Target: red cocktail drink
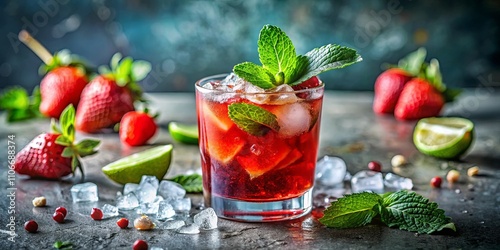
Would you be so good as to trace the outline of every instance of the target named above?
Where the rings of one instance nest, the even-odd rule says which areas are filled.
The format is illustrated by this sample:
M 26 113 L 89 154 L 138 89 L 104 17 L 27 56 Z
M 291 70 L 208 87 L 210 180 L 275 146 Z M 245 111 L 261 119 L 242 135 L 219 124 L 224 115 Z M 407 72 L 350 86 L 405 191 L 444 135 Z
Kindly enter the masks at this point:
M 196 85 L 196 97 L 203 182 L 206 205 L 212 206 L 220 217 L 248 221 L 272 221 L 289 219 L 299 217 L 309 212 L 312 206 L 311 193 L 314 182 L 314 173 L 318 150 L 322 100 L 324 88 L 321 83 L 316 87 L 298 90 L 286 85 L 268 90 L 259 90 L 233 75 L 220 75 L 201 79 Z

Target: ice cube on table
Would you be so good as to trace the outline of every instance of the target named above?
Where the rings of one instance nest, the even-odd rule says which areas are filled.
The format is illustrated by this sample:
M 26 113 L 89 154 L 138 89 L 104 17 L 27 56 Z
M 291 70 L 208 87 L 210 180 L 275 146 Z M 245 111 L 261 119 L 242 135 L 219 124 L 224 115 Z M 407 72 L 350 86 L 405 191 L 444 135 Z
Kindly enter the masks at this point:
M 140 183 L 136 191 L 137 196 L 141 204 L 142 203 L 149 203 L 154 201 L 157 195 L 157 191 L 159 186 L 159 182 L 157 178 L 154 176 L 143 175 Z
M 126 183 L 124 186 L 123 190 L 123 194 L 125 195 L 131 192 L 135 192 L 139 186 L 139 184 L 133 183 Z
M 364 191 L 372 191 L 376 193 L 381 193 L 384 189 L 384 183 L 382 173 L 368 170 L 362 170 L 355 174 L 351 179 L 351 183 L 352 193 L 356 193 Z
M 163 202 L 163 197 L 159 196 L 158 196 L 151 202 L 140 203 L 140 211 L 136 211 L 140 214 L 157 214 L 159 209 L 159 205 L 162 200 Z
M 176 214 L 171 204 L 164 200 L 159 203 L 158 212 L 157 210 L 156 218 L 159 220 L 164 220 L 172 217 Z
M 317 162 L 316 167 L 315 174 L 316 182 L 322 185 L 328 186 L 332 186 L 337 185 L 343 183 L 344 179 L 346 175 L 346 164 L 343 159 L 333 156 L 325 156 Z
M 149 249 L 151 250 L 165 250 L 163 248 L 159 247 L 154 247 L 154 246 Z
M 87 183 L 77 184 L 73 186 L 72 185 L 70 192 L 71 192 L 72 198 L 74 203 L 79 202 L 94 202 L 99 200 L 98 195 L 98 188 L 96 184 L 89 182 L 85 182 Z
M 167 198 L 166 200 L 173 208 L 176 212 L 187 212 L 191 210 L 191 199 L 186 197 L 187 198 L 180 198 L 175 199 L 171 198 Z
M 122 195 L 117 196 L 116 206 L 117 206 L 119 210 L 131 210 L 137 208 L 139 205 L 139 201 L 135 194 L 133 192 L 129 192 L 128 194 Z
M 162 196 L 162 197 L 166 199 L 169 198 L 174 198 L 174 199 L 178 198 L 182 198 L 186 195 L 186 190 L 179 184 L 178 183 L 166 180 L 162 180 L 159 185 L 158 194 Z
M 405 189 L 410 191 L 413 187 L 412 179 L 404 177 L 391 173 L 387 173 L 384 178 L 384 183 L 385 187 L 389 188 L 394 189 L 397 191 Z
M 109 218 L 115 217 L 119 215 L 119 213 L 118 208 L 112 205 L 108 204 L 104 204 L 104 205 L 101 209 L 103 213 L 103 217 L 104 219 Z
M 310 127 L 312 118 L 308 108 L 308 105 L 304 103 L 293 103 L 291 104 L 279 106 L 272 111 L 275 116 L 276 114 L 278 124 L 280 125 L 279 134 L 285 137 L 290 137 L 295 136 L 307 131 Z
M 163 227 L 163 229 L 177 229 L 185 225 L 186 225 L 185 221 L 181 220 L 170 220 L 172 221 L 168 221 L 164 222 Z
M 186 225 L 182 226 L 176 230 L 177 233 L 184 234 L 199 234 L 200 232 L 199 226 L 196 224 L 189 224 L 191 225 Z
M 200 229 L 205 230 L 209 230 L 217 228 L 217 224 L 218 218 L 214 210 L 210 207 L 203 210 L 199 213 L 194 216 L 194 223 L 198 225 Z

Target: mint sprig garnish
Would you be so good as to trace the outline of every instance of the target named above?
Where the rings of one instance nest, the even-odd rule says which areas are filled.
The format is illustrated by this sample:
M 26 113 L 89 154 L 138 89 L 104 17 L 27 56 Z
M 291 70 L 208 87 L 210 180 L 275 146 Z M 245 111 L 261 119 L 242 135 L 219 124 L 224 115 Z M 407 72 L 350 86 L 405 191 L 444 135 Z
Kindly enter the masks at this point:
M 259 136 L 263 135 L 269 131 L 269 128 L 273 130 L 278 131 L 280 127 L 277 121 L 277 117 L 270 112 L 260 107 L 253 105 L 245 103 L 233 103 L 228 106 L 228 114 L 231 120 L 241 129 L 253 135 Z
M 201 193 L 203 190 L 202 176 L 199 174 L 193 174 L 189 175 L 179 175 L 167 180 L 169 180 L 175 182 L 181 185 L 187 192 L 192 193 Z
M 456 232 L 455 225 L 452 223 L 450 218 L 445 216 L 444 211 L 438 208 L 438 204 L 429 200 L 414 192 L 410 192 L 403 190 L 394 193 L 390 193 L 382 195 L 366 192 L 348 195 L 333 202 L 331 206 L 325 210 L 324 215 L 319 221 L 323 224 L 329 227 L 340 228 L 350 228 L 362 226 L 371 222 L 373 218 L 379 215 L 382 222 L 391 227 L 397 227 L 402 230 L 404 230 L 430 234 L 448 228 Z
M 304 55 L 297 55 L 293 44 L 289 37 L 278 27 L 270 25 L 265 25 L 260 32 L 258 43 L 259 58 L 262 64 L 262 66 L 249 62 L 242 63 L 235 66 L 233 70 L 238 76 L 251 83 L 264 89 L 269 89 L 282 84 L 296 85 L 314 76 L 326 71 L 347 66 L 362 60 L 359 54 L 353 49 L 337 45 L 330 44 L 312 50 Z

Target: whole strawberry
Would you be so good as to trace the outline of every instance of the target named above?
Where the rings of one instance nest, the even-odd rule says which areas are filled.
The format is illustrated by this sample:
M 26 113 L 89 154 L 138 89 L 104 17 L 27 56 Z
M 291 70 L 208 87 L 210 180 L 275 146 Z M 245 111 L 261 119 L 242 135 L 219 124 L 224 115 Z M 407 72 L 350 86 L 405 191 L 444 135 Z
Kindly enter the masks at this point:
M 429 64 L 424 64 L 421 72 L 419 76 L 409 81 L 403 89 L 396 105 L 394 113 L 395 117 L 399 120 L 412 120 L 435 116 L 439 115 L 445 103 L 453 101 L 456 96 L 460 94 L 461 90 L 451 89 L 447 88 L 443 82 L 439 67 L 439 63 L 436 59 L 432 59 Z
M 81 93 L 88 81 L 87 73 L 88 69 L 85 64 L 78 57 L 70 54 L 68 50 L 63 50 L 52 55 L 36 40 L 27 32 L 23 30 L 19 34 L 19 39 L 24 43 L 36 54 L 40 57 L 44 63 L 40 69 L 40 72 L 46 74 L 40 84 L 41 103 L 39 107 L 40 113 L 48 117 L 59 118 L 62 112 L 69 104 L 78 105 Z
M 149 73 L 151 66 L 148 62 L 142 61 L 137 61 L 133 62 L 131 58 L 128 57 L 122 60 L 120 54 L 115 54 L 111 60 L 111 69 L 104 67 L 100 67 L 100 75 L 92 80 L 84 89 L 77 109 L 76 120 L 76 129 L 88 133 L 94 133 L 106 128 L 111 127 L 118 123 L 127 112 L 134 110 L 134 101 L 141 100 L 142 91 L 137 82 L 143 79 Z
M 72 104 L 76 106 L 79 102 L 81 93 L 88 82 L 88 79 L 84 72 L 79 68 L 67 66 L 58 67 L 48 72 L 42 80 L 40 84 L 41 101 L 40 106 L 40 112 L 46 116 L 55 118 L 59 118 L 62 112 L 67 105 Z
M 376 114 L 393 114 L 397 102 L 405 84 L 413 77 L 419 74 L 426 56 L 426 49 L 421 48 L 409 54 L 400 60 L 399 61 L 397 67 L 391 68 L 385 71 L 378 76 L 375 82 L 374 89 L 374 96 L 373 109 Z
M 402 92 L 396 105 L 394 114 L 397 119 L 402 120 L 409 120 L 418 119 L 426 117 L 438 116 L 445 103 L 445 100 L 442 94 L 425 79 L 418 78 L 414 78 L 407 83 Z
M 146 109 L 144 112 L 136 111 L 132 111 L 125 114 L 122 119 L 120 123 L 119 134 L 120 139 L 122 143 L 132 146 L 138 146 L 146 144 L 147 141 L 155 135 L 157 128 L 154 118 L 150 115 Z
M 69 105 L 63 112 L 60 119 L 60 127 L 58 128 L 53 120 L 52 129 L 53 131 L 49 133 L 44 133 L 38 136 L 22 149 L 16 156 L 14 166 L 17 173 L 27 175 L 34 178 L 53 179 L 58 179 L 74 172 L 77 167 L 83 172 L 80 163 L 79 158 L 96 153 L 95 148 L 99 143 L 99 141 L 90 139 L 84 140 L 77 144 L 74 143 L 75 132 L 74 125 L 75 111 L 73 106 Z
M 374 87 L 374 96 L 373 109 L 375 113 L 380 114 L 389 113 L 393 113 L 397 102 L 405 84 L 411 79 L 411 75 L 406 71 L 402 69 L 396 68 L 392 68 L 380 74 L 376 80 Z

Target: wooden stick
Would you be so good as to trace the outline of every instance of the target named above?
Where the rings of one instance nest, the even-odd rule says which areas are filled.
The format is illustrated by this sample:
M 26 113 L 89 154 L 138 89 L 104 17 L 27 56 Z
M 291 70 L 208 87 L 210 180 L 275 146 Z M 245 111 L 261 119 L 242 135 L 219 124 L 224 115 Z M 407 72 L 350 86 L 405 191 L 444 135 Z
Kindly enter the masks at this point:
M 53 59 L 53 57 L 51 53 L 41 44 L 35 39 L 25 30 L 21 30 L 18 36 L 19 40 L 22 42 L 29 48 L 47 65 L 51 63 Z

